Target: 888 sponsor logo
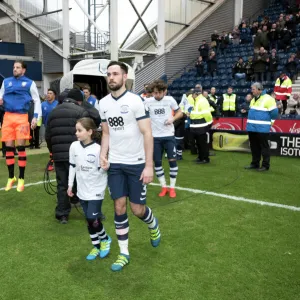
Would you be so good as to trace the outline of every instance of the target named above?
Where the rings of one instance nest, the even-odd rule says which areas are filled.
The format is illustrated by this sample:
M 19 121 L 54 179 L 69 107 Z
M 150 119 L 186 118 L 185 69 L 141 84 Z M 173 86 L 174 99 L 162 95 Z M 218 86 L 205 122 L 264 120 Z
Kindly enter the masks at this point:
M 165 113 L 165 109 L 163 108 L 159 108 L 161 109 L 154 109 L 154 114 L 157 115 L 164 115 Z
M 124 128 L 124 121 L 123 117 L 119 116 L 120 117 L 109 117 L 108 120 L 109 126 L 114 130 L 123 130 Z

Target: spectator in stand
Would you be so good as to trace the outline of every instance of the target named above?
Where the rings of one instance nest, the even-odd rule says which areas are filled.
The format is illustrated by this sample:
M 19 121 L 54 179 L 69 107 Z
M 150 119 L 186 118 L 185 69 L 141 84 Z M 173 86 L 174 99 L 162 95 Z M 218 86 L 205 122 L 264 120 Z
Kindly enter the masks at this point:
M 200 57 L 201 55 L 203 60 L 205 63 L 208 59 L 209 53 L 209 47 L 206 43 L 206 40 L 203 40 L 202 43 L 203 44 L 199 46 L 198 50 L 200 53 Z
M 287 15 L 285 19 L 285 26 L 287 27 L 287 31 L 288 29 L 292 34 L 294 36 L 296 32 L 296 24 L 294 18 L 293 20 L 293 15 Z
M 241 25 L 242 25 L 240 30 L 240 34 L 241 44 L 245 44 L 250 42 L 251 40 L 251 34 L 250 30 L 247 26 L 246 23 L 242 23 Z
M 210 75 L 210 76 L 214 77 L 217 76 L 217 60 L 216 55 L 214 51 L 213 50 L 210 54 L 209 58 L 207 62 L 207 70 Z
M 261 37 L 262 33 L 261 29 L 258 29 L 258 30 L 255 37 L 253 42 L 254 50 L 255 51 L 260 48 L 262 43 L 261 41 Z
M 229 86 L 226 94 L 223 94 L 220 100 L 220 108 L 224 117 L 235 117 L 237 108 L 238 108 L 237 102 L 237 98 L 236 94 L 233 93 L 233 88 L 230 86 Z
M 279 30 L 283 30 L 285 27 L 285 21 L 283 15 L 284 14 L 281 14 L 278 21 L 279 25 L 278 23 L 279 26 L 278 27 Z
M 250 29 L 250 30 L 252 37 L 253 41 L 255 37 L 259 28 L 258 27 L 258 22 L 256 21 L 254 21 Z
M 269 56 L 268 75 L 268 80 L 276 81 L 276 74 L 279 63 L 279 59 L 276 54 L 276 49 L 272 49 L 271 54 L 270 58 Z
M 295 60 L 296 55 L 295 54 L 291 54 L 286 65 L 285 64 L 285 69 L 287 72 L 289 76 L 292 81 L 292 83 L 294 83 L 297 76 L 297 64 Z
M 232 32 L 232 42 L 234 45 L 238 45 L 240 42 L 240 29 L 239 31 L 238 26 L 235 26 Z
M 278 47 L 277 45 L 278 37 L 278 29 L 276 27 L 276 23 L 272 24 L 272 27 L 269 33 L 268 32 L 268 37 L 270 44 L 270 49 L 276 49 L 277 51 Z
M 295 16 L 295 22 L 298 26 L 300 23 L 300 12 L 298 11 Z
M 264 25 L 262 30 L 260 38 L 261 44 L 261 46 L 265 48 L 267 51 L 269 48 L 270 44 L 268 36 L 268 29 L 267 25 Z
M 286 53 L 287 51 L 287 49 L 291 46 L 292 34 L 287 28 L 284 28 L 280 33 L 280 37 L 281 37 L 279 41 L 278 42 L 278 47 L 279 49 L 283 49 Z
M 275 95 L 275 99 L 278 101 L 282 101 L 283 108 L 282 113 L 284 115 L 287 107 L 287 101 L 290 97 L 292 92 L 292 82 L 288 76 L 286 74 L 285 70 L 283 70 L 280 75 L 278 79 L 276 80 L 274 90 Z
M 265 78 L 265 76 L 267 65 L 269 60 L 268 55 L 264 47 L 261 47 L 259 51 L 259 52 L 254 55 L 254 75 L 255 81 L 258 81 L 263 82 Z
M 248 61 L 245 64 L 246 80 L 248 81 L 252 81 L 253 79 L 254 72 L 253 61 L 253 57 L 249 56 L 251 57 L 248 57 Z
M 199 56 L 197 61 L 195 65 L 197 73 L 197 74 L 198 77 L 202 77 L 204 74 L 204 70 L 205 62 L 203 60 L 202 56 Z
M 227 48 L 229 44 L 230 43 L 228 33 L 227 35 L 225 31 L 223 31 L 221 36 L 219 36 L 219 49 L 221 54 L 224 54 L 225 53 Z
M 215 30 L 213 34 L 211 36 L 211 48 L 215 51 L 217 51 L 219 42 L 219 35 L 217 30 Z
M 247 94 L 245 98 L 245 101 L 240 105 L 240 109 L 239 107 L 241 117 L 247 118 L 248 116 L 248 112 L 250 108 L 250 103 L 252 99 L 252 94 Z
M 246 67 L 242 57 L 239 57 L 239 59 L 235 64 L 233 67 L 233 77 L 237 80 L 244 79 L 246 76 L 246 71 L 245 67 Z

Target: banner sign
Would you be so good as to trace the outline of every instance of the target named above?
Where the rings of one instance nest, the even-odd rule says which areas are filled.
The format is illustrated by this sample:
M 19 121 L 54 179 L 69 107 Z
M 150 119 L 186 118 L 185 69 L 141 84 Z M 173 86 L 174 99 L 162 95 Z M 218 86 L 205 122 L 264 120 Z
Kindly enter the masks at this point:
M 212 129 L 216 130 L 227 131 L 246 131 L 247 119 L 245 118 L 214 118 L 213 123 Z M 300 120 L 291 119 L 289 120 L 276 120 L 271 128 L 271 133 L 275 132 L 280 133 L 300 134 Z
M 271 155 L 277 156 L 296 157 L 300 157 L 300 134 L 273 133 L 269 135 L 269 142 Z M 221 132 L 215 131 L 213 134 L 212 146 L 214 150 L 225 151 L 251 152 L 249 140 L 248 135 L 240 132 L 233 133 L 225 132 Z

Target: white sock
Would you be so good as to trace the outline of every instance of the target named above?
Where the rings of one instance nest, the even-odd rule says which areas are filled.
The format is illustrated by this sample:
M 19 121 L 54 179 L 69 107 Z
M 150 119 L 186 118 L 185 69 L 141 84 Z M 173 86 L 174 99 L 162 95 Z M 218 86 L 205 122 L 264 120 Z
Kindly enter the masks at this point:
M 166 187 L 167 186 L 165 176 L 164 175 L 159 177 L 158 178 L 158 179 L 162 187 Z
M 170 177 L 170 188 L 175 188 L 176 182 L 176 178 L 174 178 Z
M 120 253 L 124 254 L 129 255 L 128 244 L 128 239 L 126 240 L 118 240 L 119 247 L 120 249 Z

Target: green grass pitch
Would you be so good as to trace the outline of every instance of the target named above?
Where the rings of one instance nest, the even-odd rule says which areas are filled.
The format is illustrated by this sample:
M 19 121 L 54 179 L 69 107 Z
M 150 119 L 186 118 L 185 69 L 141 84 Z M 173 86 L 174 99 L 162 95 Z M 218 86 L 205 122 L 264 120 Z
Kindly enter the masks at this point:
M 0 300 L 25 300 L 57 299 L 62 300 L 123 299 L 167 300 L 176 299 L 232 300 L 236 299 L 273 300 L 300 300 L 300 211 L 229 200 L 223 197 L 192 193 L 188 191 L 178 190 L 176 199 L 158 198 L 159 186 L 149 186 L 147 202 L 159 219 L 162 235 L 161 245 L 155 249 L 151 247 L 146 225 L 129 213 L 130 232 L 129 239 L 131 262 L 121 273 L 113 273 L 109 268 L 118 255 L 118 246 L 114 230 L 112 202 L 107 195 L 103 205 L 103 210 L 107 218 L 104 224 L 113 241 L 110 255 L 105 259 L 88 262 L 85 257 L 92 248 L 83 218 L 76 210 L 72 210 L 68 225 L 61 225 L 54 218 L 55 197 L 45 194 L 43 184 L 26 187 L 24 193 L 17 193 L 15 189 L 8 192 L 0 190 Z M 178 186 L 292 206 L 300 207 L 299 175 L 300 171 L 299 159 L 271 157 L 271 171 L 262 173 L 243 169 L 250 161 L 250 154 L 217 152 L 210 165 L 197 165 L 193 163 L 194 156 L 184 153 L 184 160 L 179 162 Z M 43 180 L 43 170 L 48 158 L 48 154 L 28 156 L 25 183 L 34 183 Z M 1 188 L 5 185 L 7 178 L 5 159 L 0 161 Z M 168 167 L 165 160 L 165 172 L 168 179 Z

